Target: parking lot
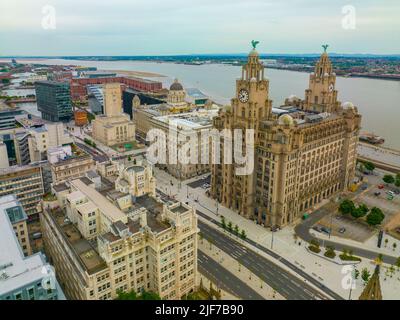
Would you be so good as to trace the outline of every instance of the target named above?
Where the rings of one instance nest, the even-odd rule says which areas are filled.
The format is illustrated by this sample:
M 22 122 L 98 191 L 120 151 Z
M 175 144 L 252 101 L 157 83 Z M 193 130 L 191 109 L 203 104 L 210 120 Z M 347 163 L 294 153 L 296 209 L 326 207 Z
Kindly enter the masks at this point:
M 377 228 L 370 227 L 366 222 L 361 219 L 357 220 L 350 216 L 344 216 L 336 211 L 327 214 L 313 226 L 317 231 L 328 234 L 330 228 L 332 235 L 355 240 L 360 242 L 364 242 L 372 236 L 377 230 Z M 363 203 L 370 209 L 374 207 L 380 208 L 385 213 L 385 218 L 382 224 L 384 228 L 392 219 L 400 215 L 400 195 L 394 195 L 392 200 L 388 200 L 388 196 L 387 191 L 391 190 L 385 185 L 381 185 L 381 189 L 376 185 L 370 185 L 369 188 L 357 194 L 353 201 L 357 205 Z
M 333 214 L 331 218 L 330 214 L 326 216 L 319 221 L 317 225 L 324 226 L 327 228 L 332 228 L 332 235 L 350 239 L 355 240 L 360 242 L 364 242 L 372 236 L 375 231 L 375 229 L 369 226 L 365 223 L 360 222 L 355 220 L 351 217 L 344 216 L 339 214 Z M 324 233 L 329 233 L 328 231 Z
M 188 183 L 188 186 L 192 188 L 196 188 L 206 186 L 208 185 L 209 187 L 211 180 L 211 175 L 208 174 L 208 175 L 201 177 L 201 178 L 190 183 Z

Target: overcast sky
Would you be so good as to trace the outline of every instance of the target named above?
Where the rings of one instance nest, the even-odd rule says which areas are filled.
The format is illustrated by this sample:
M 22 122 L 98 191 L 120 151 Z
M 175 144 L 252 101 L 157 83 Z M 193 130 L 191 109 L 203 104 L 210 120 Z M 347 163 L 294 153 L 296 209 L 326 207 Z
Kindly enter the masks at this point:
M 250 40 L 256 39 L 260 41 L 258 50 L 263 53 L 315 53 L 321 51 L 321 44 L 326 43 L 330 44 L 330 51 L 340 53 L 357 53 L 400 54 L 400 0 L 198 0 L 13 0 L 0 0 L 0 56 L 9 55 L 138 55 L 212 53 L 241 53 L 250 51 Z M 350 4 L 355 10 L 355 21 L 352 9 L 342 8 Z M 55 26 L 53 22 L 52 7 L 55 11 Z

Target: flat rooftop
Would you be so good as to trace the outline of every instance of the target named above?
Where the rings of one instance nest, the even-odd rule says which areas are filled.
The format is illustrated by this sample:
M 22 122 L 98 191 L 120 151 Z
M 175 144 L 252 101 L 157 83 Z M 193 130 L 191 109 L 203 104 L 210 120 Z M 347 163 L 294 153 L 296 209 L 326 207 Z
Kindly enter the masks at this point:
M 56 223 L 57 226 L 64 236 L 67 242 L 72 249 L 75 255 L 79 258 L 78 260 L 81 264 L 84 269 L 90 274 L 95 273 L 107 267 L 105 262 L 98 253 L 94 245 L 84 238 L 74 224 L 67 220 L 65 212 L 60 209 L 49 212 L 51 216 Z

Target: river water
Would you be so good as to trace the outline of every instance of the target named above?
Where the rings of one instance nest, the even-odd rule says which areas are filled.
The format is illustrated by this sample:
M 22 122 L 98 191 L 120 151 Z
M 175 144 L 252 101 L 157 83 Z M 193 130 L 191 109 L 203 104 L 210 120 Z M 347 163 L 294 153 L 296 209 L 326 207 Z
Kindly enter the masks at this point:
M 221 64 L 187 65 L 180 64 L 132 61 L 89 61 L 54 59 L 44 59 L 39 63 L 48 64 L 94 66 L 101 70 L 124 70 L 150 72 L 165 75 L 165 77 L 154 77 L 149 79 L 162 81 L 165 86 L 169 86 L 174 78 L 178 78 L 184 87 L 195 87 L 219 103 L 228 104 L 235 93 L 235 79 L 241 76 L 241 67 Z M 359 78 L 348 78 L 338 77 L 336 85 L 339 94 L 339 98 L 342 102 L 351 101 L 359 110 L 363 117 L 362 124 L 364 130 L 383 136 L 386 140 L 385 146 L 400 149 L 400 81 Z M 271 69 L 266 69 L 266 75 L 270 81 L 270 96 L 275 107 L 280 106 L 289 95 L 294 94 L 304 99 L 304 91 L 308 85 L 308 73 Z M 26 63 L 32 62 L 32 60 L 18 60 L 19 62 Z

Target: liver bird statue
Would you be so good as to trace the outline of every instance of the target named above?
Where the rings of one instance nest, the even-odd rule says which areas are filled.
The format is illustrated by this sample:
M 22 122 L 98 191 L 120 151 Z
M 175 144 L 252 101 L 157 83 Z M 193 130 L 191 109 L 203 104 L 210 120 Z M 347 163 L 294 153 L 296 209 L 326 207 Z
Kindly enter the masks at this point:
M 327 44 L 323 45 L 322 44 L 322 48 L 324 49 L 324 52 L 326 52 L 328 47 L 330 46 Z
M 260 42 L 256 40 L 252 40 L 251 43 L 251 44 L 254 50 L 255 48 L 256 50 L 256 47 L 259 43 Z

